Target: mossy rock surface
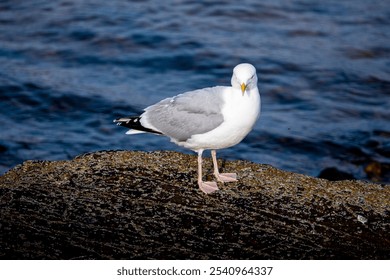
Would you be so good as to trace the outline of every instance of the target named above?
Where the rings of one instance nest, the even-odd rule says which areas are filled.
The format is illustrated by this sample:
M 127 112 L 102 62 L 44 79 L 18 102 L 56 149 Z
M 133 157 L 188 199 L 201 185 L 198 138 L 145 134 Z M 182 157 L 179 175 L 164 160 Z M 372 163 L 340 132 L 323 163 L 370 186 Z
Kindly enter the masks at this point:
M 390 259 L 390 223 L 389 218 L 390 186 L 359 181 L 340 181 L 334 182 L 280 170 L 271 166 L 241 161 L 220 161 L 221 172 L 238 172 L 238 182 L 221 184 L 218 192 L 208 195 L 201 192 L 196 184 L 197 168 L 196 156 L 172 152 L 151 152 L 106 151 L 82 155 L 70 161 L 28 161 L 16 167 L 0 177 L 0 256 L 4 259 Z M 205 159 L 204 166 L 205 179 L 212 180 L 212 164 L 210 159 Z

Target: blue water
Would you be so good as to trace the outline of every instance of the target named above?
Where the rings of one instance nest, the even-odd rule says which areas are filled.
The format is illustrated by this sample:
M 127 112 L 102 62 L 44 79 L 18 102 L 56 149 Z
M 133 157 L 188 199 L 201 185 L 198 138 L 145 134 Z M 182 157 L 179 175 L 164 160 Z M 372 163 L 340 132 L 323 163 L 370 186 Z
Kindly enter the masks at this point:
M 324 168 L 335 167 L 360 179 L 369 179 L 364 169 L 374 161 L 385 167 L 390 165 L 390 4 L 384 0 L 316 1 L 269 0 L 265 1 L 144 1 L 102 0 L 26 1 L 0 1 L 0 174 L 28 159 L 53 160 L 69 159 L 79 154 L 93 151 L 118 149 L 135 150 L 174 150 L 191 153 L 174 145 L 167 138 L 151 135 L 125 135 L 125 129 L 114 125 L 111 121 L 116 117 L 136 114 L 160 99 L 190 90 L 217 85 L 229 85 L 232 68 L 240 62 L 250 62 L 258 68 L 259 86 L 262 97 L 262 115 L 255 128 L 241 144 L 218 153 L 225 159 L 243 159 L 261 163 L 267 163 L 286 170 L 317 176 Z M 384 172 L 375 180 L 390 182 L 389 173 Z

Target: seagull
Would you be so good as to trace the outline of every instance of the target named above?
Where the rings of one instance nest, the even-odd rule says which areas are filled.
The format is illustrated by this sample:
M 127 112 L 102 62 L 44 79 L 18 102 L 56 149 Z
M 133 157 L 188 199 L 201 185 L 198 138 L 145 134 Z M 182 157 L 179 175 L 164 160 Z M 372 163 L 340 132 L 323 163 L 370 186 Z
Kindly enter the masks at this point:
M 220 173 L 217 161 L 216 150 L 230 147 L 240 143 L 252 129 L 260 115 L 261 100 L 257 84 L 258 80 L 255 67 L 248 63 L 242 63 L 234 67 L 230 86 L 218 86 L 205 88 L 187 92 L 163 100 L 146 108 L 140 116 L 118 118 L 113 122 L 130 129 L 125 134 L 150 133 L 169 137 L 172 142 L 178 145 L 195 151 L 198 155 L 198 186 L 206 195 L 219 190 L 217 183 L 213 181 L 202 181 L 202 155 L 205 150 L 211 150 L 215 179 L 220 182 L 232 182 L 237 181 L 237 173 Z

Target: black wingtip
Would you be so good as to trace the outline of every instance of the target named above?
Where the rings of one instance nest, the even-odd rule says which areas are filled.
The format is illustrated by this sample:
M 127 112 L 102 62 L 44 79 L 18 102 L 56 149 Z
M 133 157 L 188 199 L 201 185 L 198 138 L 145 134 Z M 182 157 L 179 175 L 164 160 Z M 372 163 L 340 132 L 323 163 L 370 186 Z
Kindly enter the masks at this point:
M 142 125 L 140 121 L 141 119 L 142 118 L 138 116 L 136 117 L 132 117 L 118 118 L 114 120 L 114 123 L 117 123 L 118 126 L 122 126 L 127 128 L 136 130 L 141 131 L 157 134 L 163 134 L 160 132 L 156 131 L 152 129 L 147 128 Z

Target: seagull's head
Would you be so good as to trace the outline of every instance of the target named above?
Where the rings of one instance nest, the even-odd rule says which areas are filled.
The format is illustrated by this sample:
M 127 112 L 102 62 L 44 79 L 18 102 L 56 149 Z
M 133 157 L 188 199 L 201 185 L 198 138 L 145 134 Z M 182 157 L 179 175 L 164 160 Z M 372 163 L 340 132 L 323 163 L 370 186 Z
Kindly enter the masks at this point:
M 232 87 L 239 89 L 242 91 L 242 95 L 244 95 L 245 91 L 249 91 L 252 89 L 257 88 L 257 84 L 258 78 L 257 80 L 256 70 L 254 66 L 248 63 L 241 63 L 243 64 L 239 64 L 233 69 L 233 73 L 231 81 Z

